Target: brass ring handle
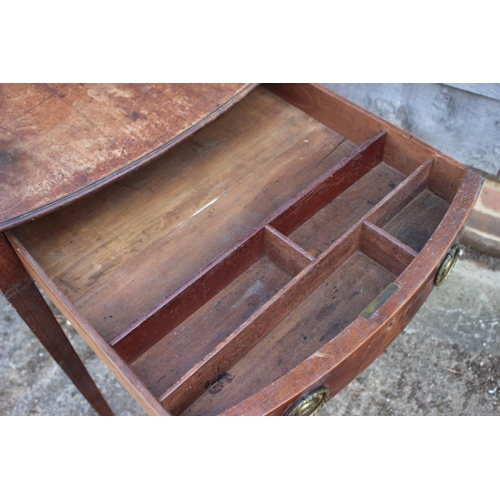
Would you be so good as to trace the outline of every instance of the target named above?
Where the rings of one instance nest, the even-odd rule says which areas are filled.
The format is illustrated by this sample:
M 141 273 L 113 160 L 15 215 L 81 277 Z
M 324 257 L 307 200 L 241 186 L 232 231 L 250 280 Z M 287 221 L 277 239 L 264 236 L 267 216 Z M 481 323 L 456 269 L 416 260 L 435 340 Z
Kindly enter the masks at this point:
M 459 244 L 454 244 L 451 248 L 446 255 L 439 268 L 436 275 L 434 282 L 435 286 L 441 286 L 446 280 L 450 275 L 458 259 L 460 252 L 460 248 L 461 248 Z
M 329 390 L 325 387 L 321 387 L 314 390 L 294 404 L 285 414 L 285 416 L 314 416 L 320 411 L 329 399 Z

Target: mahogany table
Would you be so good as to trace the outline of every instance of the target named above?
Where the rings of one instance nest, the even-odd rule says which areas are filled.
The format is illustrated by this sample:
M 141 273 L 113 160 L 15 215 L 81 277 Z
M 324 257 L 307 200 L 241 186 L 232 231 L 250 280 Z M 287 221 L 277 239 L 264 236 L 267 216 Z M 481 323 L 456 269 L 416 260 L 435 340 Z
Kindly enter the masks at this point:
M 481 177 L 428 145 L 316 84 L 180 84 L 68 85 L 0 85 L 0 290 L 98 413 L 110 416 L 111 411 L 34 284 L 38 284 L 137 401 L 151 415 L 311 415 L 367 367 L 408 324 L 434 288 L 448 276 L 456 260 L 461 232 L 481 187 Z

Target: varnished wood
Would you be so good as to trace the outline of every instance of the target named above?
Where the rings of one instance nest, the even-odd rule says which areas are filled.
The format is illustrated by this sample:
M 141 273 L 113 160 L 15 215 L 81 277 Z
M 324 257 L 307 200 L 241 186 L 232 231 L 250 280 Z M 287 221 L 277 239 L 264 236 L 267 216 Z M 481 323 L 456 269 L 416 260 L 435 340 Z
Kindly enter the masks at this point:
M 166 335 L 142 356 L 132 363 L 133 370 L 140 377 L 155 396 L 159 398 L 182 376 L 190 370 L 193 365 L 201 361 L 233 332 L 275 295 L 291 280 L 292 276 L 278 266 L 270 259 L 264 256 L 237 278 L 228 286 L 201 307 L 185 321 Z
M 143 319 L 131 327 L 111 343 L 126 361 L 131 363 L 175 328 L 198 308 L 220 291 L 239 275 L 245 267 L 253 264 L 262 251 L 293 274 L 299 272 L 313 259 L 271 228 L 262 227 L 256 230 L 204 269 L 180 290 L 161 303 Z M 329 192 L 325 186 L 331 191 L 331 179 L 334 173 L 340 172 L 339 166 L 334 166 L 331 170 L 276 213 L 271 215 L 268 222 L 273 224 L 282 218 L 283 213 L 290 214 L 297 205 L 304 207 L 303 199 L 313 205 L 312 210 L 318 206 L 316 199 L 311 192 Z M 384 134 L 379 134 L 351 154 L 340 166 L 343 170 L 352 164 L 356 170 L 367 170 L 366 165 L 373 167 L 382 155 Z M 170 401 L 179 390 L 175 387 L 167 390 L 161 399 L 169 399 L 165 404 L 170 411 L 179 412 Z M 247 342 L 249 346 L 257 340 L 246 334 L 238 336 L 238 347 L 241 354 L 240 342 Z M 164 374 L 155 382 L 150 380 L 148 385 L 165 386 L 171 378 Z M 179 345 L 172 338 L 168 343 L 161 343 L 169 349 L 164 354 L 164 359 L 173 360 L 170 345 Z M 176 333 L 188 338 L 193 334 L 185 334 L 185 324 L 181 331 L 170 333 L 170 337 Z M 138 363 L 136 370 L 149 378 L 148 372 Z M 225 350 L 220 352 L 216 347 L 214 360 L 226 355 Z M 265 230 L 269 242 L 262 247 Z M 194 397 L 197 392 L 190 386 L 190 397 Z M 205 369 L 216 361 L 209 363 L 201 361 Z M 209 353 L 203 340 L 203 352 Z M 301 258 L 305 259 L 298 268 L 297 263 Z M 306 212 L 311 213 L 311 207 L 305 207 Z M 261 329 L 259 335 L 265 334 L 265 330 Z M 179 376 L 179 369 L 172 368 Z M 294 259 L 289 259 L 290 254 L 294 254 Z M 183 399 L 187 396 L 181 391 Z M 183 377 L 189 378 L 189 373 Z M 174 359 L 174 366 L 178 364 Z M 219 334 L 215 338 L 221 338 Z
M 196 311 L 200 306 L 204 304 L 225 288 L 263 255 L 264 247 L 264 232 L 260 230 L 237 246 L 232 248 L 204 269 L 182 287 L 157 305 L 154 311 L 150 311 L 144 318 L 140 318 L 138 322 L 113 339 L 110 343 L 127 362 L 133 361 Z
M 420 166 L 387 196 L 381 202 L 376 209 L 371 211 L 371 213 L 367 215 L 366 220 L 377 225 L 382 226 L 394 217 L 427 187 L 431 167 L 434 160 L 428 160 Z
M 373 167 L 382 156 L 384 134 L 378 134 L 357 149 L 338 165 L 335 166 L 317 181 L 297 195 L 291 202 L 286 204 L 253 232 L 205 268 L 179 291 L 163 301 L 154 309 L 111 342 L 119 354 L 128 362 L 132 362 L 177 326 L 203 304 L 226 286 L 242 272 L 244 268 L 254 263 L 264 250 L 269 257 L 277 256 L 276 263 L 284 263 L 290 272 L 289 264 L 294 262 L 286 259 L 294 251 L 299 259 L 302 254 L 310 263 L 307 253 L 298 249 L 292 242 L 288 243 L 286 237 L 278 237 L 280 245 L 271 245 L 269 253 L 269 245 L 264 245 L 265 223 L 276 225 L 276 221 L 283 220 L 283 213 L 287 216 L 287 221 L 292 221 L 290 214 L 299 213 L 299 218 L 303 218 L 302 213 L 312 213 L 318 206 L 317 200 L 311 193 L 328 193 L 334 197 L 336 192 L 331 193 L 332 176 L 352 165 L 355 170 L 368 171 L 367 165 Z M 195 395 L 195 390 L 190 387 L 191 395 Z M 356 173 L 349 179 L 356 179 Z M 295 211 L 296 206 L 300 207 L 300 211 Z M 247 339 L 246 335 L 238 338 Z M 223 354 L 216 354 L 218 359 Z M 170 411 L 173 406 L 167 406 Z M 322 201 L 321 206 L 327 202 Z M 341 180 L 346 177 L 341 175 Z M 298 272 L 302 269 L 294 269 Z M 255 340 L 249 340 L 249 344 Z
M 360 248 L 360 235 L 365 229 L 364 222 L 372 220 L 385 221 L 412 202 L 425 188 L 429 177 L 432 160 L 425 162 L 414 172 L 397 186 L 391 187 L 386 195 L 367 212 L 363 210 L 355 223 L 350 223 L 350 229 L 346 229 L 344 234 L 339 233 L 340 239 L 334 240 L 325 254 L 326 260 L 320 259 L 301 276 L 301 280 L 295 279 L 243 325 L 180 379 L 161 396 L 164 406 L 175 415 L 181 413 L 204 391 L 202 408 L 206 408 L 206 399 L 211 400 L 210 387 L 215 384 L 217 395 L 220 387 L 228 377 L 232 380 L 232 375 L 228 375 L 231 365 L 238 363 L 257 342 L 265 342 L 269 331 L 276 326 L 279 320 L 290 314 L 297 305 L 315 290 L 326 277 L 346 260 L 356 249 Z M 306 226 L 305 215 L 314 216 L 316 207 L 326 205 L 310 195 L 310 191 L 321 192 L 324 184 L 331 182 L 329 172 L 282 208 L 270 222 L 274 227 L 289 228 L 296 228 L 297 223 L 289 214 L 296 214 L 299 222 Z M 399 274 L 404 270 L 403 263 L 410 264 L 416 254 L 405 245 L 383 236 L 384 231 L 377 231 L 378 245 L 369 249 L 369 253 L 379 264 L 386 265 L 390 270 Z M 363 151 L 368 151 L 368 145 L 375 145 L 373 137 L 349 156 L 353 158 Z M 365 156 L 364 161 L 376 165 L 378 160 L 372 161 L 373 156 Z M 339 218 L 349 217 L 350 213 L 340 209 Z M 358 313 L 372 300 L 371 296 L 369 301 L 361 303 Z M 379 292 L 389 283 L 385 281 L 381 285 Z M 339 172 L 339 166 L 335 166 L 331 172 Z M 290 344 L 292 351 L 297 346 L 296 342 Z M 196 403 L 192 412 L 197 414 Z M 394 262 L 391 260 L 395 255 L 398 260 Z M 366 237 L 361 245 L 366 246 Z M 342 161 L 341 165 L 350 164 Z M 218 380 L 222 376 L 226 377 L 222 380 Z M 384 154 L 382 149 L 378 154 Z
M 457 192 L 463 183 L 465 172 L 457 168 L 456 162 L 452 161 L 448 161 L 441 155 L 437 155 L 434 153 L 434 159 L 429 178 L 429 189 L 449 204 L 452 202 Z M 421 142 L 417 139 L 413 139 L 416 144 Z
M 281 267 L 294 276 L 303 270 L 309 264 L 314 260 L 314 257 L 282 234 L 269 225 L 265 225 L 265 250 L 267 255 Z
M 248 84 L 0 84 L 0 185 L 5 187 L 0 198 L 0 231 L 8 229 L 65 205 L 118 179 L 149 162 L 210 122 L 246 95 L 255 86 Z
M 435 181 L 434 191 L 447 200 L 456 191 L 463 180 L 466 169 L 459 163 L 421 141 L 417 138 L 369 112 L 318 84 L 269 84 L 265 86 L 277 95 L 306 112 L 339 133 L 353 143 L 360 144 L 378 132 L 382 129 L 386 131 L 388 135 L 384 161 L 392 167 L 407 175 L 424 162 L 430 157 L 434 158 Z
M 350 227 L 357 222 L 406 178 L 402 174 L 383 163 L 379 164 L 347 189 L 330 201 L 327 205 L 289 235 L 291 239 L 309 250 L 321 253 L 333 243 Z
M 110 341 L 180 287 L 205 266 L 264 221 L 271 214 L 354 149 L 339 135 L 262 89 L 258 89 L 226 114 L 156 162 L 93 196 L 19 228 L 13 231 L 61 290 L 106 341 Z
M 62 314 L 71 319 L 74 328 L 128 391 L 139 403 L 149 415 L 169 415 L 169 413 L 164 409 L 135 375 L 129 367 L 101 337 L 68 299 L 64 295 L 41 267 L 33 258 L 19 240 L 12 233 L 7 232 L 8 239 L 23 265 L 33 279 L 37 283 L 44 289 L 51 300 Z
M 18 229 L 9 237 L 25 266 L 139 402 L 152 414 L 282 414 L 298 397 L 323 384 L 335 394 L 375 358 L 411 319 L 432 289 L 433 276 L 446 251 L 457 239 L 481 185 L 479 177 L 416 139 L 316 85 L 281 85 L 255 90 L 228 113 L 144 169 L 89 198 Z
M 359 148 L 354 150 L 335 166 L 335 169 L 329 170 L 308 187 L 306 191 L 299 194 L 296 198 L 289 201 L 278 216 L 274 218 L 272 225 L 283 234 L 288 235 L 301 225 L 356 182 L 382 161 L 386 137 L 386 133 L 382 131 L 367 139 Z
M 340 239 L 312 265 L 299 276 L 297 276 L 252 316 L 214 349 L 200 362 L 195 365 L 159 398 L 167 410 L 174 414 L 180 414 L 192 403 L 235 363 L 259 342 L 263 337 L 289 314 L 308 296 L 333 272 L 341 266 L 358 247 L 361 227 L 357 224 Z
M 184 414 L 189 415 L 208 415 L 219 414 L 270 385 L 325 345 L 351 323 L 357 316 L 396 276 L 380 266 L 360 252 L 354 252 L 342 265 L 331 274 L 276 326 L 251 350 L 227 371 L 223 380 L 210 387 Z
M 378 227 L 367 221 L 364 221 L 360 245 L 360 249 L 369 257 L 396 275 L 401 274 L 411 263 L 417 254 L 409 247 Z
M 325 385 L 334 396 L 380 355 L 414 316 L 433 289 L 433 281 L 437 267 L 447 251 L 442 242 L 447 241 L 451 244 L 459 238 L 462 225 L 469 214 L 482 183 L 481 177 L 469 171 L 465 175 L 463 182 L 450 207 L 442 223 L 438 228 L 433 238 L 395 282 L 400 289 L 372 315 L 369 320 L 359 317 L 348 328 L 306 360 L 274 383 L 224 412 L 223 415 L 258 415 L 267 414 L 282 415 L 295 400 L 313 388 Z
M 97 387 L 42 296 L 23 266 L 4 235 L 0 233 L 0 290 L 5 297 L 57 363 L 99 415 L 113 415 L 112 411 Z
M 385 231 L 409 246 L 418 253 L 422 249 L 434 232 L 437 227 L 441 222 L 450 205 L 444 200 L 430 191 L 426 190 L 421 193 L 388 222 L 383 227 Z
M 375 206 L 371 211 L 366 214 L 365 220 L 372 220 L 376 219 L 381 220 L 388 217 L 396 210 L 401 210 L 407 203 L 411 204 L 412 197 L 417 196 L 425 187 L 429 174 L 432 161 L 427 161 L 419 168 L 405 181 L 388 195 L 379 206 Z M 409 264 L 413 260 L 415 253 L 412 249 L 406 249 L 406 245 L 395 243 L 401 252 L 400 263 L 390 264 L 395 272 L 397 270 L 400 274 L 405 268 L 401 265 L 403 260 L 407 260 Z M 394 245 L 385 245 L 382 240 L 378 249 L 371 249 L 370 252 L 375 252 L 377 261 L 383 263 L 387 263 L 391 257 L 394 250 Z M 179 394 L 172 395 L 172 390 L 164 400 L 164 403 L 174 414 L 182 410 L 183 406 L 180 405 Z M 218 394 L 221 387 L 229 380 L 234 381 L 233 374 L 228 366 L 224 366 L 220 368 L 223 370 L 224 379 L 215 381 L 215 390 L 212 395 Z M 208 400 L 212 399 L 210 390 L 200 399 L 203 411 L 209 411 L 206 405 Z M 193 413 L 197 413 L 197 402 L 191 411 Z M 241 411 L 240 405 L 236 405 L 237 411 Z M 380 231 L 379 237 L 384 232 Z M 222 411 L 222 406 L 217 408 Z M 237 384 L 230 386 L 235 388 Z M 236 390 L 230 388 L 230 392 Z M 388 237 L 389 243 L 392 238 Z M 276 297 L 277 302 L 280 297 Z M 412 318 L 406 318 L 407 321 Z M 297 345 L 296 341 L 293 345 Z M 263 369 L 263 373 L 267 372 Z M 253 401 L 253 397 L 249 398 Z M 267 388 L 261 391 L 266 391 Z

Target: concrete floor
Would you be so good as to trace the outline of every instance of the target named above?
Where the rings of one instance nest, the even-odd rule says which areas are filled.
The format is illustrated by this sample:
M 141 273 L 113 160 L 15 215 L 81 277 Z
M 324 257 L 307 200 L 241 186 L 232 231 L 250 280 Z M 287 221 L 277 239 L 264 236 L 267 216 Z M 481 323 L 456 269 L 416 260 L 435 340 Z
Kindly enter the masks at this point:
M 327 404 L 319 415 L 500 415 L 500 259 L 485 256 L 468 248 L 447 282 L 433 292 L 413 321 L 367 370 Z M 92 409 L 42 347 L 13 310 L 2 298 L 0 302 L 0 415 L 96 415 Z M 121 386 L 110 372 L 63 318 L 59 316 L 61 324 L 112 408 L 117 415 L 144 415 L 143 411 Z

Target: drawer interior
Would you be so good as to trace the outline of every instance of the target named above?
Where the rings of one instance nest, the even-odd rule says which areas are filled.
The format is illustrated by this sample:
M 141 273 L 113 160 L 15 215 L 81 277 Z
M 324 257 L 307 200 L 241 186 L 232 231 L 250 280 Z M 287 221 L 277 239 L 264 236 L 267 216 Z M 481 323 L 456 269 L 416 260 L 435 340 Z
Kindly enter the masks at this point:
M 184 415 L 212 415 L 219 414 L 254 394 L 284 375 L 335 337 L 345 328 L 391 283 L 395 280 L 396 276 L 362 252 L 357 250 L 337 269 L 331 274 L 282 321 L 276 326 L 244 356 L 224 373 L 219 376 L 216 382 L 207 389 L 200 398 L 183 412 Z
M 384 131 L 357 143 L 264 88 L 258 88 L 226 114 L 148 166 L 89 197 L 14 230 L 14 235 L 49 277 L 53 287 L 65 296 L 99 336 L 124 360 L 144 386 L 173 414 L 218 414 L 278 379 L 333 339 L 385 293 L 421 251 L 448 210 L 456 187 L 443 183 L 443 169 L 435 169 L 431 158 L 411 166 L 390 161 Z
M 327 205 L 321 209 L 289 235 L 290 239 L 303 247 L 316 256 L 324 251 L 349 229 L 352 225 L 356 223 L 398 185 L 406 178 L 403 174 L 381 162 L 360 179 L 338 196 L 329 201 Z
M 421 251 L 443 218 L 449 208 L 449 204 L 443 199 L 426 188 L 420 193 L 398 213 L 383 225 L 383 229 L 393 236 L 401 241 L 417 252 Z
M 58 287 L 106 341 L 110 341 L 206 265 L 257 226 L 276 210 L 353 150 L 355 146 L 340 135 L 262 88 L 258 88 L 227 113 L 164 156 L 122 180 L 61 210 L 16 229 L 15 234 Z

